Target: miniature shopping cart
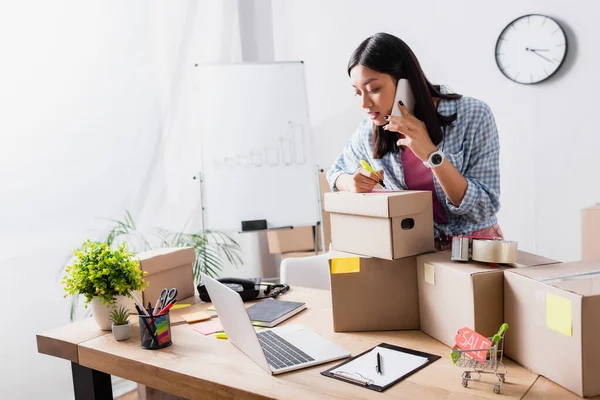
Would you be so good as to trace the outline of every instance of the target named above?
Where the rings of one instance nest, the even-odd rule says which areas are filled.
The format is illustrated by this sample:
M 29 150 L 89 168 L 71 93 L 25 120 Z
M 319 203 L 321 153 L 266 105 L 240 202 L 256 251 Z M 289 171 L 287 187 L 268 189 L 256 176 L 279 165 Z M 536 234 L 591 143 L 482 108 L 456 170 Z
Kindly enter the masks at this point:
M 454 364 L 462 368 L 466 368 L 462 375 L 462 386 L 467 387 L 470 381 L 479 381 L 494 385 L 494 393 L 499 394 L 501 387 L 505 380 L 507 369 L 503 362 L 504 334 L 508 328 L 508 324 L 504 323 L 495 335 L 487 338 L 491 341 L 491 345 L 483 348 L 461 350 L 456 345 L 451 352 L 451 357 Z M 493 374 L 497 378 L 498 382 L 488 382 L 481 379 L 482 374 Z M 472 355 L 476 354 L 481 358 L 485 358 L 485 360 L 478 359 Z

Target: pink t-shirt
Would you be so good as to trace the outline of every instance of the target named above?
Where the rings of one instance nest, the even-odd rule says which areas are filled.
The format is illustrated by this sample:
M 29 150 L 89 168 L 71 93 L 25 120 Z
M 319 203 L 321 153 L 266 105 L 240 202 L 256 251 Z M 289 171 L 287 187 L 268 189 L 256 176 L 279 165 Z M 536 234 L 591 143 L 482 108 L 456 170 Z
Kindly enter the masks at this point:
M 410 148 L 403 146 L 403 149 L 401 157 L 404 173 L 405 182 L 409 190 L 417 190 L 430 191 L 432 192 L 434 220 L 438 223 L 443 224 L 447 223 L 446 215 L 437 196 L 433 180 L 433 172 L 414 154 Z

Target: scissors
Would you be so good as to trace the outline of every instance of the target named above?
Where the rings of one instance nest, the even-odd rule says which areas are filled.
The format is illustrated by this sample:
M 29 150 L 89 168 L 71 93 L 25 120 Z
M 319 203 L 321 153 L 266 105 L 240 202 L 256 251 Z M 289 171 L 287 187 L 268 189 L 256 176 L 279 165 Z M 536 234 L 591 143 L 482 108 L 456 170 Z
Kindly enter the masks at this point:
M 159 299 L 161 303 L 161 308 L 165 307 L 172 301 L 177 297 L 178 292 L 176 288 L 172 288 L 169 290 L 165 288 L 161 290 L 160 294 Z

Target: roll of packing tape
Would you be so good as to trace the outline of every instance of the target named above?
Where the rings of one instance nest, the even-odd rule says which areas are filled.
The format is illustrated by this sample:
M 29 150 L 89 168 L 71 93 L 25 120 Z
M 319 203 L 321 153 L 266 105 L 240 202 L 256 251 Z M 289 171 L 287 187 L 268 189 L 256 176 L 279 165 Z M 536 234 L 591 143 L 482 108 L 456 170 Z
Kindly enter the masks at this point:
M 515 264 L 517 259 L 518 247 L 517 242 L 501 240 L 491 240 L 473 239 L 472 246 L 472 260 L 489 263 L 510 264 Z

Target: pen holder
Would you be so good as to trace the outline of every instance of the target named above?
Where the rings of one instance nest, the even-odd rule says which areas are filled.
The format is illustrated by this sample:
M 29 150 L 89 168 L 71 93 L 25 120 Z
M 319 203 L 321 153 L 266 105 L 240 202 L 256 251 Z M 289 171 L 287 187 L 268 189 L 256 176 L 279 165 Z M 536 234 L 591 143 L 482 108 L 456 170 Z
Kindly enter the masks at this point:
M 171 329 L 169 311 L 164 314 L 159 316 L 151 316 L 139 315 L 139 321 L 141 345 L 142 349 L 161 349 L 169 346 L 172 344 L 171 337 Z

